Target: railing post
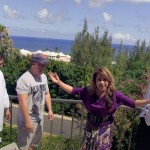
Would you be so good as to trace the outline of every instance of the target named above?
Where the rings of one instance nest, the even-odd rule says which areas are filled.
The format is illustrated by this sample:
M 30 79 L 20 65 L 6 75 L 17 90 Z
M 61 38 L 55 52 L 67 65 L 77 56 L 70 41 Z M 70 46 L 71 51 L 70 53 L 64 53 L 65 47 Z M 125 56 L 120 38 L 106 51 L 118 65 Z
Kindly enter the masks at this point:
M 81 112 L 81 120 L 79 134 L 79 149 L 81 145 L 80 140 L 81 142 L 82 132 L 83 126 L 84 112 L 84 107 L 82 103 Z
M 73 127 L 74 115 L 75 109 L 75 105 L 73 105 L 73 111 L 71 112 L 73 112 L 72 116 L 71 127 L 71 132 L 69 144 L 69 149 L 71 149 L 71 145 L 70 147 L 71 143 L 73 134 Z
M 63 123 L 64 111 L 64 102 L 62 105 L 62 113 L 61 126 L 61 135 L 60 139 L 61 137 L 60 142 L 60 150 L 62 146 L 62 136 L 63 130 L 62 132 L 63 128 Z
M 118 140 L 118 144 L 119 142 L 118 146 L 118 150 L 120 150 L 122 137 L 123 132 L 120 127 L 119 131 L 120 129 L 120 136 Z M 121 123 L 120 126 L 122 127 L 124 119 L 124 117 L 122 117 Z M 122 116 L 124 116 L 125 110 L 124 108 L 123 110 L 123 115 Z M 119 133 L 119 132 L 118 131 L 118 133 Z
M 49 147 L 49 150 L 52 150 L 52 132 L 53 124 L 53 120 L 51 120 L 50 125 L 50 140 L 49 145 L 50 143 Z
M 135 117 L 136 112 L 135 114 L 135 110 L 133 110 L 134 112 L 132 114 L 132 118 L 131 129 L 129 139 L 128 150 L 130 150 L 131 146 L 131 142 L 133 130 L 133 126 Z
M 12 143 L 12 99 L 10 99 L 10 111 L 11 115 L 10 122 L 10 143 Z

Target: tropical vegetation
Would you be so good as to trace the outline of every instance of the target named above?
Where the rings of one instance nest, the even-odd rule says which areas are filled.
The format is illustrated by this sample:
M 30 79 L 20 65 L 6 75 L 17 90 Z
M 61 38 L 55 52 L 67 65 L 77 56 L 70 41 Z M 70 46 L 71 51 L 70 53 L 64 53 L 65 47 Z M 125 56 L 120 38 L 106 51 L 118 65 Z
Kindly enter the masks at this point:
M 63 81 L 73 86 L 88 86 L 91 74 L 94 68 L 101 66 L 105 66 L 109 68 L 113 73 L 116 80 L 116 87 L 125 94 L 134 99 L 143 99 L 147 85 L 150 80 L 150 46 L 144 41 L 138 40 L 135 45 L 132 49 L 126 48 L 124 49 L 123 45 L 123 41 L 121 41 L 119 49 L 115 48 L 112 48 L 112 37 L 110 36 L 108 31 L 105 31 L 102 36 L 100 36 L 99 27 L 96 27 L 93 34 L 88 32 L 88 24 L 85 18 L 82 32 L 77 33 L 73 44 L 71 50 L 71 56 L 72 58 L 71 63 L 67 63 L 59 61 L 51 60 L 45 71 L 46 74 L 51 70 L 58 73 L 58 74 Z M 30 65 L 30 56 L 26 57 L 22 55 L 18 49 L 13 48 L 13 42 L 11 39 L 5 26 L 0 25 L 0 52 L 3 52 L 5 56 L 5 67 L 3 68 L 3 72 L 5 76 L 7 87 L 8 93 L 11 95 L 16 95 L 15 86 L 16 86 L 16 82 L 20 75 L 25 72 Z M 135 142 L 134 136 L 135 136 L 139 119 L 138 117 L 139 111 L 133 111 L 118 110 L 116 114 L 115 113 L 116 119 L 115 125 L 117 130 L 114 130 L 114 145 L 115 149 L 126 149 L 130 138 L 132 142 L 130 148 L 133 150 Z M 49 80 L 49 86 L 52 98 L 65 99 L 81 99 L 78 97 L 69 95 L 63 91 L 57 86 L 52 84 Z M 62 109 L 61 105 L 55 104 L 53 107 L 55 113 L 59 113 Z M 66 115 L 70 115 L 71 105 L 66 105 L 65 108 L 68 111 L 65 111 Z M 122 116 L 124 116 L 124 120 L 122 123 Z M 131 131 L 133 136 L 130 136 Z M 118 128 L 121 126 L 123 128 Z

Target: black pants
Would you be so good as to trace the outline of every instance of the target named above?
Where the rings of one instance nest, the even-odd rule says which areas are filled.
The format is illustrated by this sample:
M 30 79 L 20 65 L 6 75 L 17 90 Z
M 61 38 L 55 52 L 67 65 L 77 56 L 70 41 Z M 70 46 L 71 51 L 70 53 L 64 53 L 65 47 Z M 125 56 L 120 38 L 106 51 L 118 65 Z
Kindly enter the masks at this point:
M 136 145 L 135 149 L 138 150 L 150 150 L 150 126 L 147 126 L 144 118 L 140 118 L 140 122 L 137 133 L 136 138 Z

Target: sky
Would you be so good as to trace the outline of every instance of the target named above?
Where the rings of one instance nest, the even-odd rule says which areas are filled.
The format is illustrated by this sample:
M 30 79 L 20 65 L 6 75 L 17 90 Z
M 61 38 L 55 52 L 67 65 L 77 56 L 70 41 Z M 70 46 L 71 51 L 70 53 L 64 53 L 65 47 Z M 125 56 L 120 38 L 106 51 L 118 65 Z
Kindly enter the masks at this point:
M 99 36 L 102 37 L 104 31 L 108 31 L 108 35 L 112 37 L 112 43 L 116 44 L 120 44 L 121 40 L 123 41 L 123 44 L 134 45 L 138 40 L 143 41 L 145 40 L 148 45 L 150 44 L 150 0 L 0 0 L 0 24 L 4 25 L 8 30 L 10 36 L 18 36 L 37 37 L 44 38 L 63 39 L 74 40 L 77 33 L 82 31 L 84 23 L 85 17 L 88 25 L 88 32 L 93 34 L 96 28 L 99 27 Z

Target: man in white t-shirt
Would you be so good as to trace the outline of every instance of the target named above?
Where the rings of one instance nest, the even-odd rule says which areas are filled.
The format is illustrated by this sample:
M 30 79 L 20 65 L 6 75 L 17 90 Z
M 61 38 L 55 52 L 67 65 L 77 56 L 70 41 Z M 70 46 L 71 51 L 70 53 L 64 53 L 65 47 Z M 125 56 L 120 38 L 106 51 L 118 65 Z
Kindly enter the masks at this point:
M 8 93 L 7 92 L 6 85 L 5 81 L 4 76 L 1 70 L 0 71 L 0 132 L 1 132 L 3 128 L 3 124 L 4 112 L 5 110 L 5 115 L 7 120 L 9 120 L 11 117 L 11 115 L 9 107 L 10 106 Z M 0 52 L 0 68 L 2 68 L 4 63 L 4 59 L 2 54 Z M 1 136 L 0 138 L 0 142 L 2 142 Z
M 46 104 L 48 112 L 48 117 L 51 121 L 53 119 L 53 115 L 51 103 L 51 98 L 48 86 L 47 76 L 43 73 L 49 61 L 46 57 L 46 56 L 41 53 L 37 53 L 32 55 L 31 62 L 31 66 L 29 70 L 27 71 L 18 79 L 16 89 L 18 96 L 19 105 L 18 110 L 18 115 L 17 119 L 18 123 L 18 135 L 17 137 L 19 150 L 32 150 L 36 149 L 36 148 L 41 141 L 42 134 L 43 128 L 43 116 L 44 108 L 45 104 Z
M 150 104 L 147 104 L 143 109 L 139 116 L 140 118 L 140 122 L 139 124 L 137 133 L 136 138 L 136 150 L 149 150 L 150 148 Z M 150 99 L 150 83 L 149 83 L 144 99 Z

